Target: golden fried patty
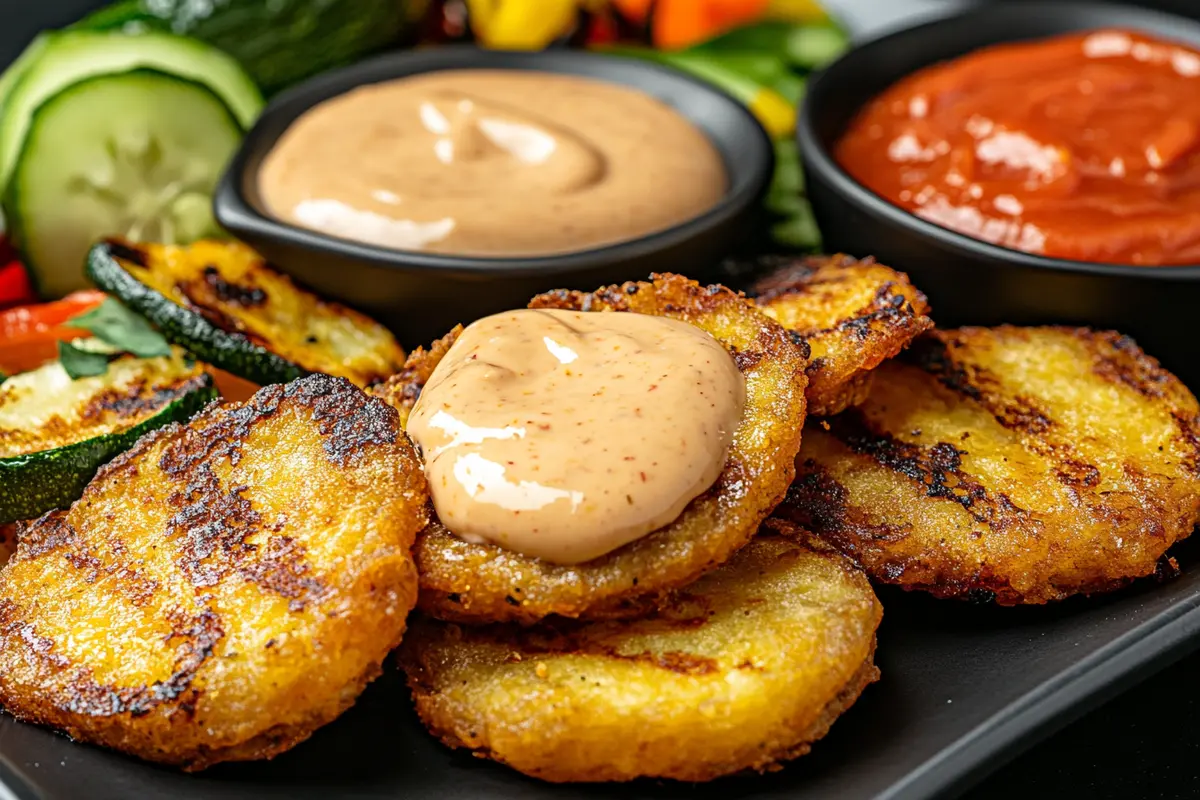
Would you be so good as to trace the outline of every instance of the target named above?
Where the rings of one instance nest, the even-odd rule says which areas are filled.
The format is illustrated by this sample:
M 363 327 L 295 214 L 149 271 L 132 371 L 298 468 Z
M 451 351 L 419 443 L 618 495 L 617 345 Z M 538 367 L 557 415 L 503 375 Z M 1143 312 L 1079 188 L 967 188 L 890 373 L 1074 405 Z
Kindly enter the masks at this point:
M 788 329 L 805 337 L 812 350 L 807 393 L 809 415 L 816 416 L 833 415 L 862 401 L 870 390 L 871 373 L 882 361 L 894 357 L 919 334 L 933 327 L 926 297 L 910 283 L 908 276 L 868 259 L 858 260 L 844 254 L 793 259 L 770 258 L 771 272 L 754 283 L 751 290 L 762 310 Z
M 879 673 L 871 661 L 882 610 L 865 577 L 832 549 L 792 529 L 792 539 L 760 535 L 725 565 L 683 590 L 652 616 L 634 621 L 558 622 L 523 628 L 512 626 L 463 627 L 424 619 L 416 623 L 400 650 L 419 714 L 431 731 L 451 747 L 465 747 L 537 778 L 553 781 L 622 781 L 644 776 L 700 781 L 748 769 L 760 770 L 804 754 Z M 767 533 L 785 527 L 772 520 Z
M 729 350 L 746 379 L 746 406 L 723 473 L 709 491 L 695 499 L 676 521 L 605 556 L 581 565 L 555 565 L 492 545 L 464 542 L 434 519 L 420 536 L 414 551 L 421 578 L 420 608 L 440 618 L 465 622 L 534 621 L 555 614 L 572 617 L 636 614 L 660 593 L 688 583 L 723 562 L 747 542 L 767 514 L 781 500 L 791 480 L 805 414 L 806 349 L 734 291 L 718 286 L 705 287 L 676 275 L 662 275 L 650 282 L 628 283 L 589 293 L 558 291 L 534 298 L 530 307 L 655 314 L 690 322 L 711 334 Z M 404 420 L 420 390 L 458 334 L 458 328 L 427 351 L 414 351 L 404 370 L 376 391 L 399 409 Z
M 851 556 L 878 580 L 945 596 L 994 598 L 1001 604 L 1040 603 L 1119 587 L 1135 577 L 1150 575 L 1169 546 L 1190 534 L 1200 505 L 1200 410 L 1192 394 L 1127 337 L 1079 329 L 998 327 L 937 331 L 917 341 L 905 356 L 879 368 L 870 398 L 858 408 L 808 427 L 798 465 L 798 478 L 777 513 L 804 525 Z
M 409 547 L 424 522 L 427 496 L 419 462 L 392 409 L 341 379 L 320 375 L 262 389 L 246 404 L 209 408 L 186 426 L 171 425 L 145 437 L 101 471 L 70 510 L 52 512 L 24 527 L 17 553 L 0 573 L 0 704 L 16 717 L 61 729 L 75 738 L 194 770 L 222 761 L 270 757 L 295 745 L 350 706 L 400 639 L 416 595 L 416 577 Z

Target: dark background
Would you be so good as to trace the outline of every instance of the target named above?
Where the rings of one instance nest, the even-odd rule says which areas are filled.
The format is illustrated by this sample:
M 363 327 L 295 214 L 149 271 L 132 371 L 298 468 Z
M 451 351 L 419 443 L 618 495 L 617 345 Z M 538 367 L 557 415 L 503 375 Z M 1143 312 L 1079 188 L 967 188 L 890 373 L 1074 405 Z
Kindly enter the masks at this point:
M 982 785 L 966 795 L 964 800 L 995 800 L 1017 798 L 1094 798 L 1098 800 L 1172 800 L 1176 798 L 1200 798 L 1200 699 L 1200 655 L 1194 655 L 1169 668 L 1041 742 L 985 780 Z M 100 0 L 0 0 L 0 66 L 11 60 L 39 28 L 66 25 L 86 11 L 103 4 Z M 970 0 L 825 0 L 828 6 L 839 11 L 850 25 L 857 29 L 890 27 L 911 12 L 933 12 L 964 4 Z M 1200 17 L 1200 0 L 1159 0 L 1137 4 Z

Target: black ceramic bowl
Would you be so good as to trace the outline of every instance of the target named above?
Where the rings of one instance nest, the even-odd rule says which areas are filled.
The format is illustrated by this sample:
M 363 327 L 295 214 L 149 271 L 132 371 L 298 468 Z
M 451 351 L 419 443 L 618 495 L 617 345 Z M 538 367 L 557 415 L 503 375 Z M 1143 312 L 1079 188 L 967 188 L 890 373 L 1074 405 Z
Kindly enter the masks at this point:
M 1065 323 L 1117 329 L 1130 335 L 1196 389 L 1200 389 L 1200 350 L 1190 340 L 1198 334 L 1193 319 L 1200 304 L 1200 266 L 1146 267 L 1097 264 L 1040 257 L 992 245 L 929 223 L 891 204 L 859 184 L 836 164 L 830 150 L 857 112 L 867 101 L 906 74 L 995 43 L 1041 38 L 1074 31 L 1106 27 L 1135 29 L 1200 46 L 1200 23 L 1176 16 L 1130 6 L 1079 2 L 1003 2 L 909 28 L 861 45 L 827 68 L 809 84 L 797 132 L 805 169 L 808 192 L 827 250 L 874 256 L 909 273 L 931 300 L 934 318 L 942 325 L 1015 323 L 1020 324 Z
M 654 271 L 674 271 L 698 278 L 707 277 L 740 239 L 760 227 L 760 201 L 773 171 L 772 147 L 767 134 L 743 105 L 715 88 L 677 72 L 635 60 L 571 51 L 520 53 L 485 51 L 470 47 L 452 47 L 387 55 L 320 76 L 276 98 L 249 133 L 218 187 L 214 203 L 215 217 L 226 229 L 259 249 L 268 259 L 321 294 L 363 310 L 392 327 L 406 344 L 417 344 L 441 335 L 455 324 L 508 308 L 523 307 L 535 293 L 554 288 L 593 289 L 608 283 L 647 276 Z M 577 252 L 529 258 L 465 257 L 389 249 L 335 238 L 285 223 L 267 214 L 256 189 L 259 166 L 277 140 L 296 118 L 318 103 L 362 85 L 421 73 L 458 68 L 506 69 L 580 75 L 637 88 L 674 108 L 710 138 L 724 159 L 730 186 L 719 203 L 701 215 L 663 231 L 628 241 Z

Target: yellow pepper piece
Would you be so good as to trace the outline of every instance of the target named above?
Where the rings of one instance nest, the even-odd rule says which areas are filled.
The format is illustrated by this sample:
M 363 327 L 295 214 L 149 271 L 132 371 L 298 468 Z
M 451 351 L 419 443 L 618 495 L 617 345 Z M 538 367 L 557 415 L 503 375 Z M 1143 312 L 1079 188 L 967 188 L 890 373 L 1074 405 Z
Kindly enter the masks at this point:
M 520 50 L 536 50 L 544 48 L 560 36 L 568 32 L 576 20 L 579 6 L 578 0 L 467 0 L 471 26 L 482 45 L 495 49 Z
M 796 127 L 797 114 L 794 105 L 780 94 L 769 88 L 762 88 L 749 100 L 748 107 L 774 140 L 791 136 Z
M 802 23 L 824 21 L 829 19 L 828 13 L 817 0 L 769 0 L 768 6 L 764 16 L 767 18 Z

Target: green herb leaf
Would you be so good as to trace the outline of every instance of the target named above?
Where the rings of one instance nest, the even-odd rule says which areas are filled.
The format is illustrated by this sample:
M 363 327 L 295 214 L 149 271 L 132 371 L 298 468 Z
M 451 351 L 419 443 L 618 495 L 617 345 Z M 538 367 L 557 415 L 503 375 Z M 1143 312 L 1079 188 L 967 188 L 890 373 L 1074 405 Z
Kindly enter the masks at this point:
M 102 375 L 107 371 L 109 356 L 103 353 L 90 352 L 80 348 L 69 342 L 59 341 L 58 346 L 59 360 L 68 376 L 73 380 L 85 377 L 90 377 Z
M 66 322 L 71 327 L 87 330 L 100 340 L 125 352 L 144 358 L 170 355 L 171 350 L 168 342 L 141 317 L 132 312 L 111 297 L 98 306 Z

